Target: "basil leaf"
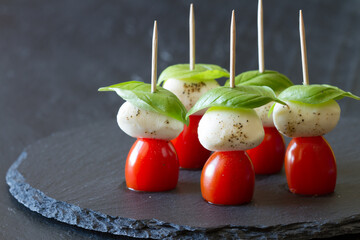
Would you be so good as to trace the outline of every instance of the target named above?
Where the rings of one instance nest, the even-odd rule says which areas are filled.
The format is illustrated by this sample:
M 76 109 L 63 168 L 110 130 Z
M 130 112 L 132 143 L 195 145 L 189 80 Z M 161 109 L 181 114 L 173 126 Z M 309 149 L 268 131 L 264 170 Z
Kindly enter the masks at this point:
M 293 83 L 284 75 L 278 72 L 270 70 L 267 70 L 262 73 L 261 73 L 257 70 L 252 70 L 254 71 L 250 71 L 244 72 L 235 77 L 235 85 L 240 85 L 261 86 L 265 86 L 269 87 L 277 94 L 278 94 L 288 87 L 293 86 Z M 229 86 L 229 79 L 225 84 L 225 86 Z
M 346 92 L 334 86 L 323 84 L 324 85 L 314 84 L 311 85 L 295 85 L 284 90 L 278 97 L 282 100 L 298 101 L 299 102 L 311 104 L 318 104 L 326 102 L 330 100 L 337 100 L 341 99 L 345 97 L 349 97 L 360 101 L 360 97 L 356 96 L 349 92 Z
M 242 108 L 254 108 L 259 107 L 272 101 L 275 101 L 284 104 L 286 104 L 277 99 L 275 93 L 271 88 L 264 86 L 238 86 L 234 88 L 226 87 L 220 87 L 212 89 L 204 94 L 189 111 L 187 114 L 187 117 L 196 112 L 205 108 L 214 107 Z
M 125 82 L 106 87 L 102 87 L 97 91 L 114 91 L 121 97 L 125 100 L 131 103 L 137 107 L 146 110 L 159 113 L 160 114 L 171 117 L 184 123 L 184 124 L 188 124 L 188 119 L 186 119 L 186 109 L 177 97 L 171 92 L 161 87 L 157 87 L 156 92 L 152 93 L 151 90 L 151 85 L 142 82 L 134 81 L 128 81 L 130 82 Z
M 220 66 L 209 64 L 195 64 L 195 70 L 190 70 L 189 64 L 178 64 L 171 66 L 167 67 L 160 75 L 157 84 L 159 85 L 165 81 L 170 78 L 182 79 L 184 80 L 191 79 L 192 81 L 196 80 L 201 81 L 212 80 L 223 77 L 229 77 L 229 74 L 227 70 L 220 67 Z
M 272 117 L 272 115 L 274 108 L 276 104 L 275 102 L 274 105 L 273 103 L 268 112 L 268 117 L 267 115 L 268 118 Z

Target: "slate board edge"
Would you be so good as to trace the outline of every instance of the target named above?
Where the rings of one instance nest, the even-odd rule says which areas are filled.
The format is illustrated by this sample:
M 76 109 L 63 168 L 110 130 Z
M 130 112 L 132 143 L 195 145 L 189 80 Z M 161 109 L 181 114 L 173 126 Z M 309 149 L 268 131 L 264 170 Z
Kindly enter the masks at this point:
M 6 175 L 6 181 L 9 186 L 9 190 L 13 197 L 20 203 L 31 210 L 40 214 L 45 217 L 55 219 L 61 222 L 80 227 L 85 229 L 113 234 L 139 238 L 170 239 L 198 239 L 239 238 L 256 239 L 260 238 L 281 239 L 292 237 L 299 239 L 322 238 L 348 234 L 360 233 L 360 214 L 351 216 L 335 221 L 324 221 L 304 222 L 285 225 L 263 226 L 245 226 L 227 225 L 216 228 L 199 228 L 188 226 L 183 226 L 154 219 L 131 219 L 118 216 L 111 216 L 89 209 L 84 208 L 51 198 L 39 190 L 32 187 L 18 170 L 18 168 L 27 157 L 26 148 L 9 169 Z

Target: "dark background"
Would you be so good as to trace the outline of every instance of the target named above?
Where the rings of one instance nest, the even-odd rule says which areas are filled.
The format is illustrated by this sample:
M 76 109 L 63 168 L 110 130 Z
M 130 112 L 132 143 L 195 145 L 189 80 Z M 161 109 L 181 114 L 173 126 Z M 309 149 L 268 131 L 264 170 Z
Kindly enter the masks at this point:
M 99 87 L 130 80 L 150 81 L 152 20 L 158 20 L 159 36 L 159 49 L 158 68 L 159 74 L 167 65 L 188 62 L 188 10 L 190 1 L 152 1 L 146 0 L 126 1 L 74 0 L 20 1 L 0 0 L 0 198 L 0 239 L 108 239 L 111 235 L 94 233 L 46 219 L 22 207 L 9 193 L 5 180 L 6 171 L 25 146 L 52 133 L 74 128 L 102 120 L 114 119 L 122 101 L 115 93 L 97 93 Z M 266 69 L 276 70 L 286 75 L 296 84 L 301 84 L 302 80 L 298 25 L 298 10 L 303 8 L 307 40 L 310 83 L 328 83 L 360 95 L 359 75 L 360 71 L 360 1 L 317 0 L 297 1 L 275 0 L 264 0 L 265 62 Z M 237 27 L 237 73 L 257 68 L 257 36 L 256 23 L 257 1 L 253 0 L 220 1 L 192 1 L 195 5 L 197 62 L 218 64 L 228 69 L 229 61 L 229 27 L 231 10 L 235 8 Z M 356 101 L 345 99 L 340 102 L 343 117 L 360 117 L 360 111 Z

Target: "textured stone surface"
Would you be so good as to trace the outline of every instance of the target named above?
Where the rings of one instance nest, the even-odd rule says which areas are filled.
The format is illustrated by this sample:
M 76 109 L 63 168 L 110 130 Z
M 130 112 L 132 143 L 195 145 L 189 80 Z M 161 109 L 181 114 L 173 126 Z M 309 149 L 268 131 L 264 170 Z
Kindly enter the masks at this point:
M 105 122 L 62 133 L 55 134 L 28 146 L 8 171 L 7 178 L 11 194 L 21 203 L 30 209 L 47 217 L 84 228 L 113 234 L 144 238 L 148 237 L 160 239 L 165 238 L 196 238 L 243 237 L 256 239 L 260 237 L 279 238 L 295 237 L 299 239 L 318 237 L 327 237 L 360 232 L 360 206 L 358 202 L 360 195 L 360 177 L 358 173 L 360 167 L 359 150 L 352 147 L 351 143 L 360 141 L 360 130 L 357 126 L 358 119 L 342 119 L 340 125 L 327 138 L 333 147 L 338 163 L 338 180 L 335 193 L 320 197 L 305 197 L 292 194 L 287 190 L 284 173 L 273 176 L 258 176 L 256 180 L 256 188 L 253 201 L 249 205 L 227 207 L 211 205 L 202 200 L 199 185 L 200 171 L 181 171 L 178 186 L 175 190 L 163 193 L 140 193 L 127 190 L 124 181 L 124 161 L 133 140 L 120 132 L 115 122 Z

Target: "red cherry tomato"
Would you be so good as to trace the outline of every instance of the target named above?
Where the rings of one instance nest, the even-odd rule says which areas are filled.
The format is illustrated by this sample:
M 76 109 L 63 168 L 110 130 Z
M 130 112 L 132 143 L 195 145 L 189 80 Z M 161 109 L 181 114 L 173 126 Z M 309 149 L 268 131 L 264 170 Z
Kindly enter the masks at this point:
M 184 129 L 180 135 L 172 141 L 173 144 L 178 154 L 179 162 L 181 168 L 190 169 L 201 169 L 209 157 L 212 151 L 207 150 L 200 144 L 197 131 L 199 122 L 203 116 L 195 115 L 191 115 L 189 118 L 190 121 L 189 126 L 184 125 Z
M 254 168 L 256 174 L 272 174 L 280 172 L 282 168 L 284 163 L 285 151 L 286 150 L 285 143 L 283 136 L 279 133 L 275 127 L 264 127 L 265 134 L 264 139 L 260 145 L 252 149 L 246 151 L 250 158 L 253 164 Z
M 321 135 L 317 137 L 304 137 L 294 138 L 290 143 L 287 149 L 285 159 L 285 168 L 288 184 L 290 191 L 297 194 L 310 195 L 321 195 L 331 193 L 334 191 L 336 183 L 337 171 L 335 157 L 333 152 L 329 144 Z
M 179 165 L 176 152 L 171 142 L 157 139 L 138 138 L 131 148 L 126 161 L 125 170 L 125 177 L 127 186 L 130 190 L 153 192 L 157 192 L 170 190 L 175 188 L 177 184 L 179 172 Z
M 216 152 L 212 154 L 206 163 L 202 171 L 201 180 L 201 190 L 203 198 L 210 203 L 224 205 L 237 205 L 246 203 L 251 201 L 254 192 L 255 176 L 254 170 L 251 162 L 247 154 L 243 151 L 227 151 L 225 152 Z

